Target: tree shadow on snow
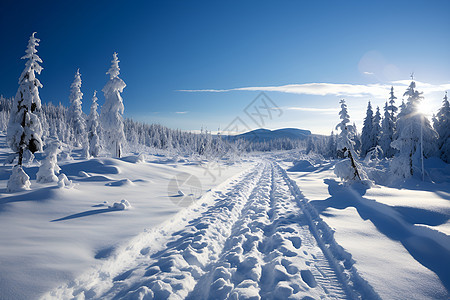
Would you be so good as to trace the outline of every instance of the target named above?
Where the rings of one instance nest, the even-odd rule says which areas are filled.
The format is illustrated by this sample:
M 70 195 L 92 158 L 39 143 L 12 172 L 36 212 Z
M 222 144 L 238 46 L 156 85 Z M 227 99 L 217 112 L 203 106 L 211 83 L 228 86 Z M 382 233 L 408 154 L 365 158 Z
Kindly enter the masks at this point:
M 0 211 L 2 211 L 3 210 L 5 205 L 9 203 L 19 202 L 26 201 L 38 201 L 43 202 L 47 201 L 47 199 L 53 198 L 55 193 L 59 190 L 59 188 L 55 186 L 50 186 L 52 187 L 47 187 L 32 191 L 20 193 L 18 194 L 12 194 L 12 195 L 8 197 L 0 198 Z
M 119 211 L 118 209 L 108 208 L 104 208 L 102 209 L 98 209 L 90 210 L 79 213 L 74 214 L 61 218 L 52 220 L 49 222 L 56 222 L 73 219 L 78 218 L 85 217 L 93 215 L 105 213 L 110 212 L 114 212 Z
M 362 186 L 357 186 L 347 187 L 334 180 L 327 179 L 323 181 L 328 185 L 330 197 L 324 200 L 315 200 L 310 202 L 322 216 L 328 214 L 324 211 L 328 208 L 333 208 L 341 210 L 351 207 L 355 207 L 362 220 L 370 220 L 379 232 L 391 239 L 400 242 L 415 260 L 435 273 L 440 279 L 447 291 L 450 291 L 450 246 L 450 237 L 442 233 L 423 226 L 418 226 L 414 224 L 423 224 L 431 226 L 436 226 L 446 223 L 449 219 L 448 215 L 421 209 L 406 207 L 393 207 L 363 197 L 367 189 Z

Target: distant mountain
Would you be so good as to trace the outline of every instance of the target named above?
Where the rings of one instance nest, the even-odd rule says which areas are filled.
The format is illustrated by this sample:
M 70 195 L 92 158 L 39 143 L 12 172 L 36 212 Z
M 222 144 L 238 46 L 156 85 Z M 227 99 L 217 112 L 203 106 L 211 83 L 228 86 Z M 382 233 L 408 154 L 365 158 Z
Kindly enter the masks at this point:
M 260 141 L 266 141 L 270 140 L 283 138 L 304 140 L 311 136 L 311 132 L 308 130 L 299 129 L 295 128 L 284 128 L 282 129 L 273 130 L 265 129 L 258 129 L 241 134 L 233 136 L 229 136 L 230 139 L 242 139 Z

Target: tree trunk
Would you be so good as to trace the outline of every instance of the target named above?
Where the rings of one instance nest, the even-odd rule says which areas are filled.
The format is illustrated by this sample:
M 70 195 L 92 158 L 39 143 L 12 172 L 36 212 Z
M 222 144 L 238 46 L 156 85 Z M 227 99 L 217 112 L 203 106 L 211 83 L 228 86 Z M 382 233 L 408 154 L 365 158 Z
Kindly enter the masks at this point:
M 357 177 L 360 181 L 361 179 L 361 178 L 355 162 L 352 154 L 350 149 L 346 149 L 343 151 L 347 150 L 348 154 L 349 159 L 350 157 L 352 168 L 353 166 L 355 177 Z

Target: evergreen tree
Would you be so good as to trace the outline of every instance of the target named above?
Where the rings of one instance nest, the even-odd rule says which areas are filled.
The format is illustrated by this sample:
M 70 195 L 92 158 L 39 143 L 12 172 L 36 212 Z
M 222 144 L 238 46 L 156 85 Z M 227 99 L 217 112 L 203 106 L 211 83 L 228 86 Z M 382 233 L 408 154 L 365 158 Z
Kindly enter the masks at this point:
M 394 158 L 391 163 L 391 169 L 393 173 L 403 178 L 407 178 L 415 174 L 419 174 L 422 172 L 423 160 L 423 154 L 427 157 L 433 155 L 435 151 L 436 145 L 437 134 L 431 126 L 429 121 L 419 110 L 419 105 L 423 98 L 422 93 L 418 92 L 414 80 L 403 95 L 408 97 L 407 102 L 399 115 L 397 122 L 397 127 L 398 137 L 392 142 L 391 146 L 400 152 Z
M 16 94 L 11 110 L 7 133 L 7 141 L 9 146 L 13 151 L 18 153 L 18 165 L 14 168 L 11 176 L 9 180 L 7 190 L 10 191 L 28 189 L 30 185 L 28 177 L 22 168 L 22 163 L 24 151 L 28 150 L 32 153 L 42 150 L 42 129 L 39 112 L 41 108 L 41 102 L 38 88 L 42 87 L 40 81 L 35 77 L 35 73 L 40 74 L 43 68 L 38 64 L 43 62 L 37 54 L 36 48 L 39 44 L 40 40 L 35 37 L 35 33 L 33 33 L 29 40 L 26 54 L 21 59 L 27 59 L 24 69 L 19 79 L 19 88 Z
M 89 156 L 96 157 L 98 156 L 101 149 L 100 141 L 99 136 L 99 116 L 97 111 L 98 105 L 97 101 L 98 99 L 96 95 L 97 91 L 95 91 L 92 98 L 92 102 L 89 115 L 87 120 L 88 138 Z
M 110 79 L 103 89 L 105 97 L 105 102 L 101 110 L 101 119 L 105 142 L 108 148 L 112 150 L 112 156 L 120 158 L 122 154 L 123 144 L 125 141 L 123 118 L 124 106 L 121 94 L 126 86 L 123 80 L 118 77 L 120 73 L 119 62 L 117 53 L 114 53 L 110 68 L 107 73 L 110 75 Z
M 81 91 L 81 75 L 78 69 L 75 74 L 73 83 L 71 85 L 71 92 L 69 98 L 71 104 L 69 108 L 69 122 L 73 131 L 73 144 L 77 147 L 83 146 L 86 147 L 86 124 L 85 120 L 83 116 L 82 107 L 82 100 L 83 94 Z
M 370 102 L 369 100 L 366 113 L 366 117 L 365 117 L 361 135 L 361 157 L 365 157 L 368 152 L 374 147 L 376 146 L 373 127 L 374 123 L 374 120 L 372 107 Z
M 336 142 L 336 138 L 334 132 L 332 131 L 330 136 L 328 140 L 328 143 L 326 149 L 326 156 L 330 157 L 331 158 L 336 158 L 336 146 L 337 148 Z
M 372 135 L 374 142 L 375 147 L 379 145 L 379 141 L 381 134 L 381 126 L 380 124 L 381 120 L 381 116 L 379 107 L 378 106 L 373 120 Z
M 350 164 L 352 169 L 353 175 L 353 179 L 357 179 L 361 180 L 358 168 L 355 160 L 357 157 L 353 149 L 354 142 L 351 138 L 351 132 L 353 126 L 347 124 L 350 122 L 350 117 L 347 110 L 347 106 L 343 98 L 340 102 L 341 106 L 341 110 L 339 113 L 341 121 L 336 127 L 337 130 L 340 130 L 337 141 L 337 147 L 338 153 L 340 153 L 342 157 L 346 158 L 347 156 L 350 160 Z
M 395 127 L 395 124 L 392 118 L 392 115 L 387 102 L 386 103 L 384 109 L 384 117 L 382 121 L 381 132 L 381 134 L 379 144 L 383 151 L 385 157 L 390 158 L 395 154 L 395 150 L 391 147 L 391 144 L 393 140 Z
M 444 97 L 442 106 L 434 117 L 434 127 L 437 132 L 439 136 L 438 143 L 438 147 L 439 155 L 445 162 L 450 163 L 450 107 L 447 95 L 447 91 Z
M 395 99 L 397 99 L 394 94 L 394 89 L 392 85 L 391 88 L 389 100 L 389 105 L 387 108 L 391 115 L 391 119 L 395 122 L 395 113 L 396 113 L 398 109 L 395 105 Z

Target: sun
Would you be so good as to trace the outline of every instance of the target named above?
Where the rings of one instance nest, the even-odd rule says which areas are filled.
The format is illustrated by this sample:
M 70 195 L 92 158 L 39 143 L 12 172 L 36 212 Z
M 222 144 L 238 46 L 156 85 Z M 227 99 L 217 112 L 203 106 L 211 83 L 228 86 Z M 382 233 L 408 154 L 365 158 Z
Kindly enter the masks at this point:
M 417 106 L 418 113 L 421 113 L 428 117 L 431 117 L 433 114 L 432 106 L 430 102 L 431 101 L 421 100 L 419 104 Z

